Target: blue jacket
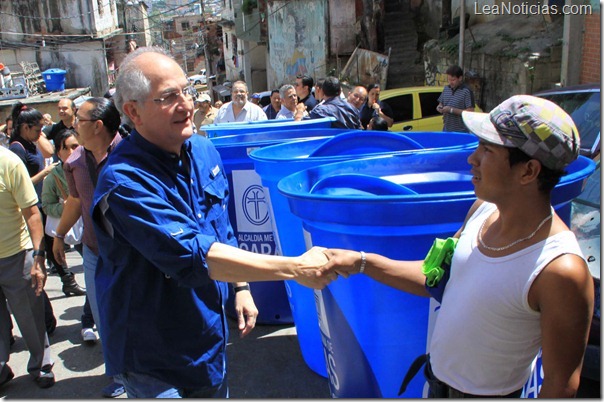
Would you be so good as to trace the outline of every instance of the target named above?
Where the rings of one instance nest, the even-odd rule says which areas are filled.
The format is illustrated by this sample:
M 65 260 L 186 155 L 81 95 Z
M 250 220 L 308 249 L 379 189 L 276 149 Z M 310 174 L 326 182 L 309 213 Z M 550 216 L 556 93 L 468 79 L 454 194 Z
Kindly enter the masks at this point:
M 228 216 L 228 182 L 220 157 L 212 143 L 204 137 L 194 135 L 184 143 L 180 157 L 163 151 L 133 131 L 111 154 L 99 177 L 91 210 L 99 246 L 99 258 L 95 278 L 100 316 L 100 327 L 107 375 L 134 372 L 153 376 L 176 387 L 195 388 L 220 385 L 223 381 L 226 367 L 225 354 L 228 330 L 224 306 L 227 296 L 227 284 L 209 279 L 205 257 L 212 244 L 216 241 L 238 246 Z
M 345 100 L 343 100 L 338 96 L 327 99 L 322 103 L 315 106 L 309 114 L 310 119 L 329 117 L 335 117 L 337 120 L 331 124 L 331 128 L 337 128 L 362 129 L 357 109 Z

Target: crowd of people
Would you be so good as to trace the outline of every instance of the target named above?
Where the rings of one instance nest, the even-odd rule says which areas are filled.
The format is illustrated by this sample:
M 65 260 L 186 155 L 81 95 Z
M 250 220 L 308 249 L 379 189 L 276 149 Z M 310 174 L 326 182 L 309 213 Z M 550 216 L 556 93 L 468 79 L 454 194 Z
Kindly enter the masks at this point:
M 219 106 L 212 106 L 209 94 L 200 94 L 195 101 L 196 109 L 194 113 L 194 130 L 200 134 L 204 133 L 202 126 L 214 123 L 259 121 L 279 119 L 299 120 L 328 117 L 333 117 L 337 120 L 331 126 L 335 128 L 364 129 L 386 131 L 393 125 L 393 112 L 388 104 L 379 100 L 379 95 L 381 88 L 379 84 L 372 84 L 367 87 L 360 85 L 354 87 L 345 98 L 339 79 L 332 76 L 316 80 L 306 75 L 299 75 L 293 84 L 285 84 L 270 92 L 270 103 L 261 107 L 259 93 L 249 94 L 247 84 L 243 81 L 237 81 L 232 84 L 231 101 Z
M 86 287 L 82 321 L 82 340 L 93 341 L 101 337 L 106 374 L 111 380 L 102 395 L 149 398 L 229 397 L 226 351 L 229 332 L 224 304 L 232 290 L 239 333 L 245 337 L 255 328 L 258 312 L 248 282 L 290 280 L 320 290 L 334 280 L 360 273 L 405 292 L 430 297 L 421 261 L 397 261 L 365 251 L 313 247 L 302 255 L 290 257 L 252 253 L 239 248 L 228 216 L 229 186 L 220 156 L 210 140 L 194 133 L 205 124 L 288 118 L 298 120 L 335 116 L 334 127 L 386 129 L 392 125 L 392 110 L 379 99 L 380 85 L 356 86 L 345 99 L 336 76 L 315 81 L 305 75 L 271 93 L 271 103 L 263 109 L 249 95 L 245 81 L 233 82 L 231 101 L 215 108 L 208 95 L 195 96 L 181 67 L 162 48 L 144 47 L 131 52 L 122 62 L 112 98 L 93 97 L 76 108 L 69 99 L 59 101 L 59 121 L 46 129 L 42 113 L 18 102 L 12 109 L 7 147 L 0 147 L 0 239 L 0 306 L 0 387 L 14 377 L 9 361 L 12 325 L 11 312 L 30 351 L 27 370 L 39 387 L 48 388 L 55 383 L 49 336 L 53 330 L 52 307 L 44 291 L 48 263 L 61 277 L 65 294 L 84 295 L 66 264 L 64 237 L 81 217 L 83 224 L 81 247 Z M 542 348 L 544 378 L 541 397 L 575 396 L 594 303 L 593 283 L 575 236 L 551 208 L 551 191 L 579 151 L 579 135 L 571 118 L 554 103 L 527 95 L 512 96 L 488 113 L 474 113 L 465 101 L 460 107 L 451 103 L 464 88 L 450 79 L 451 96 L 445 88 L 439 108 L 447 116 L 460 117 L 465 129 L 478 137 L 480 143 L 468 160 L 477 199 L 454 237 L 457 241 L 429 348 L 425 372 L 432 397 L 517 397 L 529 374 L 531 362 Z M 50 240 L 44 237 L 45 215 L 61 218 Z

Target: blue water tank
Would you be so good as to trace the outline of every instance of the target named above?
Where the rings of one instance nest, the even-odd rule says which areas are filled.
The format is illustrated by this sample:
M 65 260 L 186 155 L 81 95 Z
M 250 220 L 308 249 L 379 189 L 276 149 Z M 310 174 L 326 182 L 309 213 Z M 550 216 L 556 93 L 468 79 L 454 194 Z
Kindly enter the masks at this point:
M 42 73 L 43 78 L 45 82 L 47 91 L 51 92 L 56 91 L 63 91 L 65 88 L 65 76 L 67 72 L 66 70 L 53 68 L 46 70 Z
M 280 193 L 277 188 L 278 182 L 287 175 L 309 168 L 325 164 L 378 155 L 399 155 L 398 163 L 407 165 L 419 171 L 427 169 L 421 165 L 427 161 L 423 154 L 435 152 L 448 152 L 441 160 L 443 166 L 460 165 L 460 169 L 470 170 L 466 160 L 478 143 L 477 136 L 465 133 L 443 132 L 410 132 L 406 133 L 352 130 L 333 137 L 303 139 L 254 150 L 249 156 L 254 160 L 254 169 L 260 176 L 271 201 L 273 231 L 281 254 L 287 256 L 298 255 L 306 251 L 305 238 L 301 220 L 290 211 L 287 198 Z M 327 376 L 327 372 L 313 291 L 292 281 L 285 281 L 302 355 L 307 365 L 319 375 Z

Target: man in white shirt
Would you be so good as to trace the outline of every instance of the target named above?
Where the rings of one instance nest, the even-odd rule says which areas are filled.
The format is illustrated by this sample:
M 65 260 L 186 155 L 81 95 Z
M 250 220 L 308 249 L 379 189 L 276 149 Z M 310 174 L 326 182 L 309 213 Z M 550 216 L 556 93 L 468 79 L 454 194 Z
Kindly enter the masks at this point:
M 262 108 L 248 101 L 248 89 L 246 83 L 243 81 L 237 81 L 233 84 L 231 92 L 232 101 L 225 104 L 219 109 L 216 117 L 213 123 L 237 122 L 260 121 L 268 119 Z
M 306 106 L 302 103 L 298 103 L 298 96 L 296 92 L 296 88 L 292 85 L 286 84 L 281 87 L 279 91 L 281 99 L 281 108 L 275 119 L 293 119 L 299 109 L 299 114 L 303 117 L 309 115 L 305 110 Z

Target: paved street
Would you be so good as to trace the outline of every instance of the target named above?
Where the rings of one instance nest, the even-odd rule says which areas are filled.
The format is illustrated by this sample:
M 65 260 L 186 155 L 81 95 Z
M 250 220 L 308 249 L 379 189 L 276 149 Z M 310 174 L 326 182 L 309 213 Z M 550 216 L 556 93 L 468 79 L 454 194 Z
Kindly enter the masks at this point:
M 101 398 L 101 389 L 110 382 L 104 374 L 104 367 L 100 342 L 92 346 L 83 345 L 80 334 L 80 317 L 85 297 L 65 297 L 61 290 L 61 281 L 57 275 L 51 275 L 48 280 L 46 290 L 51 300 L 58 323 L 57 328 L 51 339 L 52 356 L 55 362 L 54 371 L 57 382 L 51 389 L 39 389 L 26 372 L 26 366 L 29 355 L 16 325 L 14 332 L 17 339 L 13 346 L 9 363 L 15 374 L 15 378 L 0 389 L 0 397 L 27 399 L 50 398 L 54 399 L 69 398 Z M 229 381 L 231 398 L 329 398 L 328 380 L 312 372 L 303 361 L 293 325 L 259 326 L 247 337 L 243 339 L 239 338 L 235 323 L 231 320 L 231 337 L 227 351 L 229 362 Z M 67 253 L 68 263 L 79 284 L 83 286 L 84 282 L 80 256 L 76 251 Z

